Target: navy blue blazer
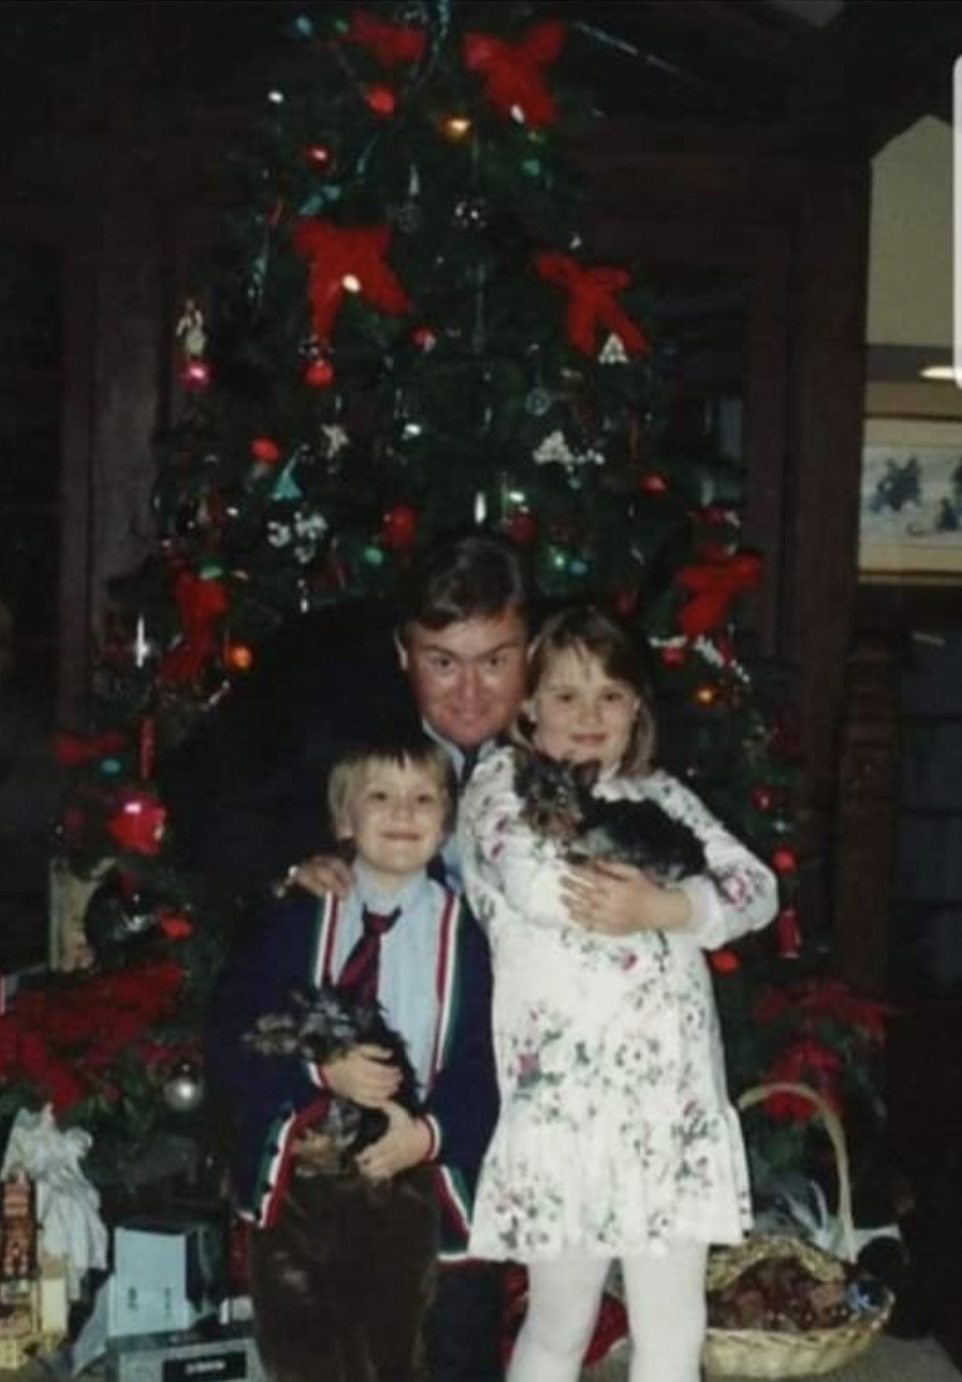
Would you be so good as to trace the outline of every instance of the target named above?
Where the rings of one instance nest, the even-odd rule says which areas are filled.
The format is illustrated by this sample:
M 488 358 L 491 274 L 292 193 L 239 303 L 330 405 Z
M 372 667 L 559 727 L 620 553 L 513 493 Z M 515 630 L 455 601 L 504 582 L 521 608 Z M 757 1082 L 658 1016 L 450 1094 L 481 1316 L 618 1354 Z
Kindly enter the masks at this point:
M 231 956 L 213 993 L 206 1030 L 206 1068 L 215 1098 L 226 1104 L 231 1117 L 230 1155 L 233 1190 L 239 1212 L 262 1226 L 269 1226 L 276 1214 L 293 1167 L 290 1149 L 299 1132 L 326 1109 L 327 1097 L 320 1072 L 298 1057 L 262 1056 L 241 1039 L 260 1015 L 286 1009 L 292 988 L 329 980 L 328 965 L 339 920 L 340 907 L 331 896 L 322 902 L 299 891 L 269 907 L 257 928 Z M 472 1200 L 481 1162 L 497 1117 L 497 1088 L 491 1037 L 491 975 L 487 941 L 459 896 L 437 885 L 443 897 L 439 959 L 434 977 L 439 1005 L 433 1056 L 424 1109 L 435 1136 L 433 1175 L 441 1213 L 441 1259 L 464 1260 Z M 431 976 L 411 975 L 412 983 L 430 982 Z

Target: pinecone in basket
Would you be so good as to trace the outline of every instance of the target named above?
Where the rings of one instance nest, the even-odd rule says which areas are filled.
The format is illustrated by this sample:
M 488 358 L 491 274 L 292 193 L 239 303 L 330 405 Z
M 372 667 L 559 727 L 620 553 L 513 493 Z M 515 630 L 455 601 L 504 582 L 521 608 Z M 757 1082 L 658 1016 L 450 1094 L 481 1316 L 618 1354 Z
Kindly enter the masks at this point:
M 821 1281 L 807 1271 L 803 1264 L 791 1257 L 772 1257 L 754 1263 L 724 1287 L 708 1291 L 709 1327 L 726 1330 L 752 1330 L 803 1333 L 843 1325 L 853 1317 L 847 1297 L 849 1278 L 847 1274 L 837 1280 Z

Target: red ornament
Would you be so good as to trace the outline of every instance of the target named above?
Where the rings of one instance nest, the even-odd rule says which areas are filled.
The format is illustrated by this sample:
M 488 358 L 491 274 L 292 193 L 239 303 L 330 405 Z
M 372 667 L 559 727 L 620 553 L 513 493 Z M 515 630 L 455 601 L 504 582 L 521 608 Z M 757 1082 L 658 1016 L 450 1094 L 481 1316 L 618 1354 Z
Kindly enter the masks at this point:
M 266 465 L 274 465 L 280 458 L 281 453 L 277 442 L 269 437 L 261 436 L 253 439 L 250 446 L 251 455 L 256 462 Z
M 400 552 L 408 550 L 412 545 L 416 536 L 418 513 L 413 507 L 405 504 L 397 504 L 385 513 L 381 531 L 381 540 L 391 551 Z
M 775 850 L 771 857 L 772 866 L 778 874 L 791 874 L 797 869 L 798 863 L 797 856 L 793 850 L 783 846 Z
M 434 330 L 425 324 L 414 329 L 412 333 L 412 341 L 417 347 L 426 353 L 434 349 L 437 343 L 437 336 Z
M 671 644 L 662 648 L 660 654 L 662 662 L 667 666 L 678 667 L 684 664 L 687 656 L 687 652 L 685 646 L 681 644 Z
M 533 25 L 514 45 L 484 32 L 467 33 L 462 46 L 466 68 L 482 77 L 486 96 L 499 114 L 535 128 L 554 123 L 557 117 L 555 102 L 545 83 L 543 70 L 557 62 L 565 37 L 565 26 L 556 20 Z
M 382 84 L 372 84 L 364 88 L 364 99 L 370 110 L 374 113 L 385 118 L 393 116 L 397 106 L 397 96 L 391 88 Z
M 741 967 L 741 962 L 736 952 L 727 948 L 721 948 L 709 953 L 708 957 L 711 968 L 719 974 L 725 974 L 737 972 Z
M 795 908 L 784 908 L 779 913 L 776 920 L 776 932 L 778 953 L 783 958 L 798 958 L 801 951 L 801 935 L 798 914 Z
M 319 357 L 308 364 L 304 374 L 305 382 L 312 387 L 321 388 L 329 386 L 334 378 L 334 368 L 325 357 Z
M 639 480 L 639 488 L 643 491 L 650 494 L 661 494 L 666 492 L 668 488 L 668 484 L 664 477 L 657 473 L 650 472 L 642 475 Z
M 391 242 L 391 228 L 387 226 L 343 227 L 327 220 L 303 217 L 294 222 L 293 243 L 296 250 L 310 261 L 309 297 L 315 334 L 320 343 L 329 341 L 343 297 L 349 286 L 382 312 L 393 314 L 407 313 L 411 308 L 411 302 L 402 285 L 384 258 Z
M 528 511 L 518 510 L 512 514 L 508 520 L 506 530 L 508 536 L 511 541 L 522 547 L 528 547 L 534 544 L 538 535 L 538 522 L 536 517 Z
M 106 829 L 111 838 L 124 849 L 147 856 L 159 854 L 166 821 L 166 810 L 159 800 L 149 793 L 128 792 L 120 806 L 107 820 Z
M 318 171 L 325 171 L 329 169 L 333 159 L 333 155 L 329 146 L 321 143 L 317 143 L 308 146 L 305 151 L 306 158 Z
M 540 252 L 534 256 L 535 268 L 542 279 L 563 289 L 568 295 L 566 331 L 570 346 L 592 357 L 596 351 L 596 332 L 600 324 L 619 338 L 628 355 L 645 354 L 650 348 L 649 341 L 641 329 L 627 315 L 614 298 L 615 292 L 628 286 L 631 280 L 628 271 L 620 268 L 602 267 L 584 268 L 570 256 L 557 252 Z
M 164 936 L 172 940 L 187 939 L 193 932 L 193 924 L 187 916 L 174 912 L 161 912 L 159 919 L 159 927 Z
M 205 389 L 211 382 L 211 373 L 209 365 L 205 361 L 196 359 L 187 362 L 182 369 L 180 377 L 184 386 L 190 389 L 199 391 Z
M 753 802 L 758 809 L 766 812 L 770 810 L 772 805 L 773 799 L 772 794 L 769 788 L 760 786 L 753 789 L 751 794 Z
M 381 21 L 369 12 L 362 9 L 355 9 L 352 14 L 350 27 L 344 40 L 358 45 L 370 53 L 381 66 L 391 67 L 420 61 L 425 51 L 426 35 L 424 28 Z

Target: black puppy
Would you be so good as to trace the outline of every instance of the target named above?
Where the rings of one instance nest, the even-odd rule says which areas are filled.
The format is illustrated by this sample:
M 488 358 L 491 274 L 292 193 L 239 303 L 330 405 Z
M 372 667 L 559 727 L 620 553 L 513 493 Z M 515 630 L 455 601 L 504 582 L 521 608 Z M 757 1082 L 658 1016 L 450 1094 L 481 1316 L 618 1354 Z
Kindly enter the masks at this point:
M 381 1046 L 391 1052 L 385 1063 L 393 1064 L 401 1071 L 401 1083 L 393 1098 L 414 1116 L 420 1112 L 415 1075 L 404 1041 L 387 1023 L 379 1005 L 358 1003 L 341 990 L 330 986 L 320 989 L 300 988 L 292 991 L 289 1011 L 262 1015 L 243 1039 L 264 1055 L 297 1056 L 320 1066 L 346 1055 L 354 1047 L 365 1044 Z M 332 1094 L 330 1108 L 322 1127 L 313 1131 L 330 1136 L 334 1160 L 329 1170 L 340 1173 L 351 1171 L 355 1156 L 382 1136 L 387 1128 L 387 1115 L 379 1109 L 366 1108 Z
M 522 803 L 521 817 L 536 833 L 558 842 L 572 862 L 610 861 L 632 864 L 666 883 L 706 871 L 705 851 L 695 832 L 652 801 L 604 800 L 592 794 L 600 772 L 597 762 L 578 764 L 555 760 L 534 750 L 516 750 L 514 788 Z
M 268 1375 L 275 1378 L 315 1376 L 325 1382 L 424 1382 L 423 1317 L 434 1295 L 438 1246 L 438 1207 L 431 1166 L 417 1165 L 386 1181 L 371 1185 L 358 1171 L 355 1158 L 362 1149 L 382 1136 L 388 1123 L 385 1113 L 333 1095 L 323 1121 L 305 1131 L 310 1157 L 298 1158 L 278 1224 L 263 1235 L 252 1263 L 259 1299 L 271 1304 L 255 1322 L 258 1344 Z M 403 1080 L 394 1099 L 414 1115 L 419 1111 L 415 1075 L 403 1041 L 388 1025 L 378 1005 L 359 1004 L 335 988 L 294 990 L 288 1011 L 262 1015 L 244 1040 L 266 1056 L 291 1056 L 324 1065 L 363 1043 L 386 1047 Z

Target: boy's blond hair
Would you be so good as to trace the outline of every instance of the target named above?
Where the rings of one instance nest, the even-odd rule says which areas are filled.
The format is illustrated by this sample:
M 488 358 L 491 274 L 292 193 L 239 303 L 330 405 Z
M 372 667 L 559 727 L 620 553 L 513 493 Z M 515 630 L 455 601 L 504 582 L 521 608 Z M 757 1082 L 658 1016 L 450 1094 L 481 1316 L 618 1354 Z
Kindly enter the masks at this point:
M 410 765 L 421 769 L 434 780 L 441 794 L 445 810 L 445 829 L 450 830 L 453 824 L 455 796 L 455 778 L 450 758 L 444 748 L 426 735 L 420 733 L 387 737 L 382 741 L 374 741 L 358 746 L 344 754 L 334 765 L 329 776 L 327 790 L 327 804 L 335 834 L 339 835 L 355 793 L 360 789 L 365 775 L 371 767 L 381 764 Z

